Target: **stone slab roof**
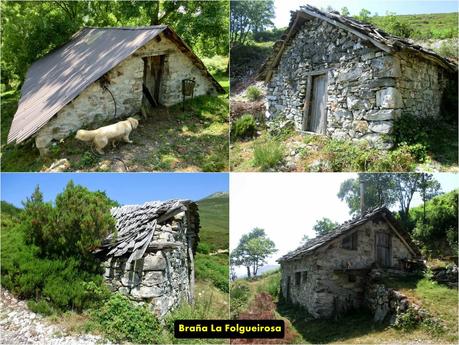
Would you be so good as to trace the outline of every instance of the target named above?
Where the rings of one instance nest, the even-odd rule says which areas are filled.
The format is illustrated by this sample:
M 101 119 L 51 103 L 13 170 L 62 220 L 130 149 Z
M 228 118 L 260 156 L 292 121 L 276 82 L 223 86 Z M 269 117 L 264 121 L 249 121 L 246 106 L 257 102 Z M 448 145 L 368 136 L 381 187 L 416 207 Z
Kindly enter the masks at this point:
M 161 229 L 161 225 L 170 221 L 177 215 L 182 212 L 187 212 L 192 215 L 193 224 L 188 224 L 187 235 L 198 239 L 199 225 L 198 206 L 190 200 L 172 200 L 163 202 L 159 201 L 147 202 L 141 205 L 128 205 L 114 208 L 110 211 L 116 222 L 116 232 L 107 236 L 95 253 L 102 253 L 107 257 L 114 257 L 129 256 L 128 262 L 142 258 L 148 247 L 153 245 L 152 239 L 155 232 Z M 157 243 L 158 247 L 166 246 L 170 243 Z M 193 234 L 188 233 L 192 230 Z
M 402 229 L 400 225 L 391 212 L 384 206 L 382 206 L 368 211 L 361 216 L 348 221 L 340 225 L 332 231 L 321 236 L 319 236 L 308 241 L 303 245 L 281 257 L 276 261 L 283 262 L 296 259 L 300 256 L 310 254 L 319 248 L 333 240 L 349 232 L 358 226 L 363 224 L 371 220 L 382 219 L 391 224 L 395 230 L 415 256 L 421 256 L 419 251 L 412 241 L 407 232 Z
M 289 26 L 283 35 L 280 41 L 276 42 L 273 48 L 273 52 L 268 58 L 262 66 L 258 75 L 258 79 L 270 80 L 272 75 L 271 70 L 276 68 L 287 45 L 301 28 L 306 21 L 311 18 L 318 18 L 352 33 L 366 41 L 370 42 L 382 50 L 387 52 L 408 51 L 444 68 L 450 72 L 457 72 L 458 68 L 457 62 L 451 59 L 443 57 L 433 51 L 416 44 L 407 39 L 392 35 L 370 24 L 364 23 L 353 18 L 344 16 L 335 11 L 331 12 L 324 12 L 310 5 L 301 6 L 299 11 L 291 11 L 291 18 Z
M 20 143 L 36 133 L 66 105 L 74 99 L 86 88 L 161 33 L 176 44 L 181 52 L 188 56 L 212 83 L 218 92 L 222 93 L 226 92 L 212 76 L 201 61 L 175 32 L 165 25 L 147 27 L 120 27 L 102 28 L 86 27 L 74 34 L 69 42 L 53 51 L 32 64 L 28 70 L 21 92 L 21 97 L 8 136 L 8 143 Z

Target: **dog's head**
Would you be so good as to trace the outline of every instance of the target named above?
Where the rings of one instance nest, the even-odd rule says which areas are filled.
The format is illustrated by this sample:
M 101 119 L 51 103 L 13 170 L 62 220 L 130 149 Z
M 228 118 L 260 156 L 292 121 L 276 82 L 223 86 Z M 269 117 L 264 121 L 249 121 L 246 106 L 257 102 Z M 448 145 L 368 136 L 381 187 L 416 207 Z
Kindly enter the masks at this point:
M 130 117 L 126 120 L 128 120 L 132 127 L 133 129 L 134 127 L 134 129 L 138 127 L 139 121 L 136 119 L 132 117 Z

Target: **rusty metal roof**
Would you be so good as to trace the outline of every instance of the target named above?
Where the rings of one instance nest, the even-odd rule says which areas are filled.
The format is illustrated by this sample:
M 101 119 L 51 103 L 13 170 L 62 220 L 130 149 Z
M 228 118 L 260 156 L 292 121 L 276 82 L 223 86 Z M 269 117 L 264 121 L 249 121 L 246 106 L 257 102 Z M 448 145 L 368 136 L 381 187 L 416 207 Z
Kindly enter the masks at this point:
M 75 98 L 87 87 L 162 32 L 164 31 L 173 42 L 180 46 L 180 50 L 193 60 L 196 65 L 209 77 L 219 92 L 225 91 L 208 72 L 202 62 L 190 49 L 171 29 L 164 25 L 144 27 L 84 28 L 73 35 L 70 41 L 31 65 L 27 73 L 21 92 L 21 97 L 8 136 L 8 143 L 14 142 L 19 143 L 25 140 L 34 134 L 42 127 L 60 110 Z

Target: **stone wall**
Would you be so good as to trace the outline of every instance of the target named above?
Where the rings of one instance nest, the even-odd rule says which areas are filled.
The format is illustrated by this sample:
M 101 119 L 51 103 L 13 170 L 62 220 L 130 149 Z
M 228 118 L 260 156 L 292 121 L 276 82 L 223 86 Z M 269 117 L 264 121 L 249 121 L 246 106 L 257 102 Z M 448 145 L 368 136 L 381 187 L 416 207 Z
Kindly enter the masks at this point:
M 105 272 L 104 276 L 111 290 L 125 294 L 134 301 L 148 303 L 157 316 L 161 318 L 169 311 L 179 305 L 181 301 L 191 302 L 193 294 L 194 270 L 192 256 L 192 251 L 194 234 L 188 234 L 185 213 L 182 212 L 171 221 L 161 226 L 157 226 L 149 247 L 143 258 L 127 264 L 127 257 L 110 257 L 104 262 Z
M 108 87 L 116 100 L 116 118 L 123 118 L 140 113 L 143 94 L 142 89 L 144 66 L 143 56 L 165 55 L 164 72 L 161 79 L 160 102 L 167 107 L 182 102 L 181 85 L 182 78 L 195 78 L 196 82 L 195 91 L 195 96 L 217 93 L 215 87 L 211 82 L 177 46 L 160 33 L 161 42 L 155 39 L 139 49 L 132 55 L 108 72 L 107 76 L 110 83 Z M 67 137 L 79 129 L 84 128 L 98 127 L 102 123 L 114 119 L 115 108 L 112 96 L 96 81 L 83 90 L 78 97 L 61 109 L 37 134 L 35 140 L 36 145 L 42 154 L 46 153 L 46 147 L 54 140 L 58 141 Z
M 311 315 L 316 318 L 330 318 L 346 311 L 362 306 L 364 297 L 364 287 L 367 275 L 376 260 L 375 247 L 375 232 L 391 232 L 386 222 L 369 221 L 357 227 L 346 235 L 356 232 L 358 237 L 357 250 L 350 250 L 341 248 L 341 242 L 344 235 L 331 241 L 312 253 L 296 260 L 281 262 L 281 270 L 282 274 L 281 287 L 283 297 L 288 299 L 295 304 L 299 304 L 306 308 Z M 392 267 L 401 268 L 401 259 L 408 259 L 412 257 L 408 250 L 396 236 L 392 236 Z M 307 272 L 307 280 L 298 285 L 295 284 L 295 276 L 296 272 Z M 287 291 L 288 277 L 290 277 L 290 292 Z
M 324 71 L 328 78 L 326 106 L 326 134 L 336 139 L 351 139 L 355 141 L 366 141 L 372 146 L 384 149 L 392 147 L 392 141 L 385 135 L 392 132 L 394 119 L 400 117 L 406 104 L 407 111 L 415 108 L 414 115 L 438 114 L 441 87 L 442 83 L 437 80 L 438 68 L 424 61 L 421 66 L 422 73 L 416 70 L 419 59 L 413 60 L 409 56 L 401 54 L 395 55 L 382 51 L 371 44 L 348 32 L 324 21 L 315 18 L 306 21 L 299 31 L 287 46 L 269 84 L 267 93 L 268 109 L 266 113 L 268 121 L 278 116 L 283 116 L 293 121 L 298 130 L 303 130 L 303 112 L 308 76 L 315 71 Z M 402 78 L 404 73 L 408 74 Z
M 442 69 L 412 54 L 407 53 L 399 55 L 401 63 L 401 74 L 397 81 L 397 87 L 401 93 L 403 101 L 403 113 L 421 117 L 440 117 L 440 112 L 443 92 L 448 83 L 448 77 Z
M 166 59 L 162 78 L 160 96 L 160 103 L 166 106 L 170 106 L 182 102 L 182 79 L 195 79 L 195 83 L 194 95 L 197 96 L 217 93 L 215 87 L 199 68 L 183 53 L 180 50 L 176 45 L 161 34 L 161 41 L 154 40 L 139 49 L 134 55 L 138 57 L 154 55 L 166 55 Z

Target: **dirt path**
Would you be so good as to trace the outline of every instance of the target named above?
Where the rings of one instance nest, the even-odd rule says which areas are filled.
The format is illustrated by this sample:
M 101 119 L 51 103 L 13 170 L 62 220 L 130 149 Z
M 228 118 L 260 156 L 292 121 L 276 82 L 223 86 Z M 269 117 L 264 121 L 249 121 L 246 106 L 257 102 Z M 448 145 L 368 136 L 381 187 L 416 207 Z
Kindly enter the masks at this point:
M 0 293 L 1 298 L 0 305 L 0 344 L 46 344 L 57 345 L 61 344 L 70 345 L 82 345 L 100 343 L 104 343 L 103 339 L 99 336 L 91 335 L 87 334 L 83 335 L 66 335 L 64 330 L 46 321 L 42 316 L 31 311 L 27 307 L 25 301 L 20 301 L 7 291 L 1 288 Z

